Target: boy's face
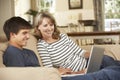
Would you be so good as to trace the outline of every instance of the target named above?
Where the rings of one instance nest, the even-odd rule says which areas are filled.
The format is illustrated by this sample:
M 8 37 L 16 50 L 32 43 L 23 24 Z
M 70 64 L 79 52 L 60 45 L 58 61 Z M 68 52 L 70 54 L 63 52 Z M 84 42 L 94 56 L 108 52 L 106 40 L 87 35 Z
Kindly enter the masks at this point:
M 13 44 L 17 46 L 15 47 L 17 47 L 21 48 L 27 44 L 27 40 L 28 40 L 30 36 L 29 37 L 30 33 L 30 29 L 21 29 L 17 34 L 13 33 L 11 33 L 11 38 L 10 42 L 11 40 Z

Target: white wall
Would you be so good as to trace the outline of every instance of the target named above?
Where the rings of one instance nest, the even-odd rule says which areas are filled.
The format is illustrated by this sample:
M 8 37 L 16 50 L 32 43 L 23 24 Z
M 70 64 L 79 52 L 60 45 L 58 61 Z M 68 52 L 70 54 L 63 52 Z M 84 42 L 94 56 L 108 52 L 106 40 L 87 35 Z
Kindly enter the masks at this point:
M 30 0 L 16 0 L 15 7 L 15 16 L 19 16 L 27 20 L 28 22 L 29 20 L 29 15 L 25 14 L 31 7 L 31 5 Z
M 15 0 L 0 0 L 0 34 L 3 33 L 3 25 L 6 20 L 11 17 L 14 16 L 14 5 L 13 1 Z
M 29 19 L 28 15 L 24 14 L 30 9 L 31 5 L 30 7 L 30 0 L 15 0 L 18 2 L 14 3 L 14 0 L 0 0 L 0 33 L 3 33 L 3 25 L 5 21 L 9 18 L 13 16 L 20 16 L 25 19 L 28 20 L 29 20 Z
M 68 0 L 56 0 L 56 11 L 55 15 L 56 21 L 59 26 L 65 26 L 69 23 L 73 23 L 77 24 L 79 19 L 87 20 L 88 19 L 94 19 L 93 3 L 93 0 L 83 0 L 83 8 L 81 9 L 69 9 L 68 2 Z
M 76 23 L 77 25 L 77 20 L 80 19 L 94 19 L 93 4 L 93 0 L 83 0 L 83 8 L 81 9 L 70 9 L 69 11 L 68 0 L 55 0 L 56 6 L 55 12 L 56 10 L 55 16 L 57 23 L 60 26 L 65 26 L 69 23 Z M 0 0 L 0 11 L 1 9 L 0 14 L 0 34 L 2 31 L 2 27 L 5 20 L 13 16 L 14 16 L 14 2 L 13 2 L 14 0 Z M 26 11 L 30 9 L 30 0 L 15 0 L 18 1 L 19 2 L 15 3 L 19 5 L 16 5 L 20 7 L 16 8 L 16 15 L 20 15 L 22 17 L 27 19 L 28 21 L 28 19 L 27 15 L 24 14 Z M 81 15 L 82 17 L 79 16 Z

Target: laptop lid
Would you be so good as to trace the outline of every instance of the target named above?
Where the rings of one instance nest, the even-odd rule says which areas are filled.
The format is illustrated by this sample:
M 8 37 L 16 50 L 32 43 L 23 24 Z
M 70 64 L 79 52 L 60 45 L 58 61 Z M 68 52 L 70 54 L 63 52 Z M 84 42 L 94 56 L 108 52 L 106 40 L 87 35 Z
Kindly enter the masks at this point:
M 88 62 L 86 73 L 89 73 L 97 71 L 100 69 L 101 64 L 103 57 L 104 53 L 104 49 L 100 47 L 96 46 L 92 46 L 89 59 Z

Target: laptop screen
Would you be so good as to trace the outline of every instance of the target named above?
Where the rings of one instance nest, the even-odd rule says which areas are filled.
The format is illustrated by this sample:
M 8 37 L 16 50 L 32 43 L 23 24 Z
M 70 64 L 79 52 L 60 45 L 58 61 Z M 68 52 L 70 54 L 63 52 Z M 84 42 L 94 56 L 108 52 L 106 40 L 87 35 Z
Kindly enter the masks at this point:
M 101 64 L 103 57 L 104 53 L 104 49 L 100 47 L 96 46 L 92 46 L 89 59 L 88 62 L 87 69 L 86 73 L 89 73 L 97 71 L 100 69 Z

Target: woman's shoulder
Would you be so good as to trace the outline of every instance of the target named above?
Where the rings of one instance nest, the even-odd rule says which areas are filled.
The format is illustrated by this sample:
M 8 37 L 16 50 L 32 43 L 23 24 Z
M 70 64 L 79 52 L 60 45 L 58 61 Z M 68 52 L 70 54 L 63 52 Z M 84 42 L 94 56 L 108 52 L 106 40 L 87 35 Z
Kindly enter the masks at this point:
M 39 39 L 37 43 L 37 47 L 47 47 L 49 44 L 43 40 L 41 39 Z
M 67 34 L 60 34 L 61 39 L 59 40 L 62 41 L 69 41 L 69 38 Z
M 67 34 L 63 33 L 61 33 L 60 36 L 63 37 L 68 37 Z
M 40 39 L 39 38 L 37 44 L 44 44 L 45 43 L 44 40 Z

